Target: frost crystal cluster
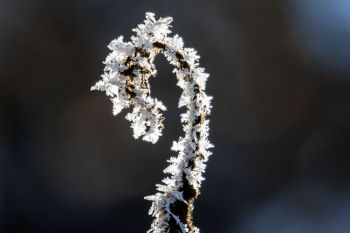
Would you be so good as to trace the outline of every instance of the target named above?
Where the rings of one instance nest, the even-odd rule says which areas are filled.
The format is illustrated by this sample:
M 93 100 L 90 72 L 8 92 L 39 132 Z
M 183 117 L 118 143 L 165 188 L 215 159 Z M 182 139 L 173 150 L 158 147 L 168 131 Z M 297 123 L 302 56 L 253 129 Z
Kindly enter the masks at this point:
M 211 97 L 205 94 L 206 82 L 209 75 L 198 64 L 199 57 L 193 48 L 184 48 L 182 38 L 177 35 L 169 36 L 172 18 L 168 17 L 156 20 L 153 13 L 147 13 L 143 24 L 132 30 L 137 34 L 131 37 L 131 42 L 124 42 L 122 36 L 112 41 L 108 47 L 111 51 L 104 62 L 106 66 L 101 80 L 93 86 L 92 90 L 105 91 L 113 103 L 113 114 L 116 115 L 125 108 L 132 108 L 131 112 L 126 115 L 126 119 L 130 121 L 134 137 L 155 143 L 162 134 L 163 126 L 163 113 L 166 109 L 162 102 L 151 96 L 149 78 L 155 76 L 157 72 L 154 63 L 155 56 L 162 53 L 170 63 L 175 67 L 173 71 L 177 78 L 177 85 L 183 90 L 178 106 L 187 108 L 186 112 L 180 115 L 183 126 L 184 136 L 180 137 L 178 141 L 173 143 L 172 150 L 179 152 L 177 157 L 172 157 L 167 161 L 171 164 L 163 171 L 169 175 L 157 186 L 158 194 L 144 198 L 153 202 L 149 214 L 155 218 L 149 231 L 150 233 L 185 232 L 195 233 L 200 231 L 193 224 L 192 219 L 193 203 L 199 194 L 204 172 L 206 168 L 206 163 L 211 153 L 207 150 L 214 146 L 208 141 L 209 121 L 207 117 L 211 109 Z

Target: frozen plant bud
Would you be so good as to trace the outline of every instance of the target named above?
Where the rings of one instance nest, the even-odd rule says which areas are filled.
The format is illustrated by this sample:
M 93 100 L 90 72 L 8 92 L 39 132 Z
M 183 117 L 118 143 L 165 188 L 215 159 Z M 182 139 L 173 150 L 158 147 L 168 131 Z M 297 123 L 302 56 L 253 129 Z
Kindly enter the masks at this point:
M 209 127 L 209 121 L 206 116 L 210 114 L 212 97 L 205 95 L 206 81 L 209 76 L 203 68 L 199 67 L 199 57 L 193 48 L 184 48 L 183 39 L 177 35 L 169 37 L 172 19 L 170 17 L 155 19 L 154 13 L 147 13 L 143 24 L 132 30 L 137 34 L 131 37 L 131 42 L 124 42 L 122 36 L 112 41 L 108 47 L 111 51 L 104 62 L 106 66 L 101 80 L 96 83 L 91 89 L 105 91 L 113 103 L 113 114 L 117 115 L 125 108 L 132 108 L 131 112 L 126 115 L 126 119 L 130 121 L 134 137 L 155 143 L 162 134 L 164 119 L 162 113 L 166 108 L 161 101 L 151 97 L 149 79 L 157 73 L 154 63 L 155 56 L 161 53 L 166 57 L 170 64 L 174 65 L 174 72 L 177 78 L 177 85 L 183 90 L 179 102 L 179 107 L 186 107 L 187 111 L 180 116 L 185 135 L 179 138 L 178 142 L 173 143 L 172 150 L 177 151 L 179 156 L 170 158 L 169 165 L 164 171 L 168 176 L 157 187 L 158 193 L 144 198 L 153 202 L 149 214 L 155 218 L 148 233 L 182 232 L 199 233 L 199 229 L 194 226 L 192 219 L 193 204 L 199 193 L 208 158 L 212 153 L 207 150 L 214 146 L 208 141 Z

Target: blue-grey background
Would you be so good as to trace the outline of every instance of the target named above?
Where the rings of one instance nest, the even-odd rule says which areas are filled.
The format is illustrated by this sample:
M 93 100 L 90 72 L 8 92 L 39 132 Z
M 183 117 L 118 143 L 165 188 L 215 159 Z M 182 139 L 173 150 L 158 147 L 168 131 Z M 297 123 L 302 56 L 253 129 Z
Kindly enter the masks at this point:
M 183 37 L 186 47 L 194 47 L 201 56 L 201 63 L 211 75 L 208 84 L 208 93 L 214 96 L 210 138 L 215 145 L 200 198 L 196 203 L 195 222 L 205 233 L 349 233 L 350 226 L 350 0 L 218 0 L 214 1 L 184 0 L 129 1 L 109 0 L 0 0 L 0 232 L 71 233 L 107 233 L 111 232 L 130 233 L 145 232 L 153 219 L 146 215 L 150 204 L 142 197 L 155 193 L 155 185 L 162 179 L 166 161 L 174 153 L 169 150 L 172 142 L 181 134 L 179 112 L 176 106 L 180 94 L 172 69 L 160 55 L 156 60 L 159 75 L 151 81 L 152 92 L 168 106 L 165 134 L 155 146 L 133 138 L 129 123 L 121 116 L 113 117 L 111 104 L 103 93 L 88 91 L 103 71 L 103 61 L 109 51 L 106 47 L 113 38 L 123 34 L 127 40 L 131 35 L 131 29 L 143 21 L 145 11 L 155 12 L 158 17 L 173 16 L 173 31 Z

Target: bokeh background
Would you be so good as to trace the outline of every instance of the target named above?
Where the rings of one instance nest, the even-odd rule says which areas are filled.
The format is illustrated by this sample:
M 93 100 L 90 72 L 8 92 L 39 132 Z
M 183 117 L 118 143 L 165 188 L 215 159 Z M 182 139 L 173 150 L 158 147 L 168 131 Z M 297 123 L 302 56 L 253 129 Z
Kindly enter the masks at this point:
M 218 0 L 214 1 L 184 0 L 127 1 L 113 0 L 0 0 L 0 232 L 71 233 L 130 233 L 145 232 L 153 219 L 146 214 L 150 205 L 143 197 L 154 193 L 156 184 L 162 179 L 166 161 L 172 154 L 169 149 L 172 143 L 181 133 L 179 114 L 181 110 L 176 108 L 180 92 L 171 68 L 163 57 L 157 57 L 158 76 L 151 81 L 153 94 L 167 105 L 165 134 L 155 146 L 133 138 L 129 123 L 121 116 L 113 117 L 111 104 L 103 93 L 89 91 L 103 71 L 103 61 L 109 51 L 106 47 L 110 41 L 120 35 L 131 37 L 131 29 L 143 21 L 145 11 L 153 11 L 158 16 L 170 16 L 174 18 L 173 31 L 183 36 L 186 47 L 194 47 L 201 56 L 201 63 L 211 75 L 208 84 L 208 93 L 214 97 L 211 121 L 211 139 L 215 145 L 200 198 L 195 205 L 195 222 L 205 233 L 349 233 L 350 226 L 350 0 Z

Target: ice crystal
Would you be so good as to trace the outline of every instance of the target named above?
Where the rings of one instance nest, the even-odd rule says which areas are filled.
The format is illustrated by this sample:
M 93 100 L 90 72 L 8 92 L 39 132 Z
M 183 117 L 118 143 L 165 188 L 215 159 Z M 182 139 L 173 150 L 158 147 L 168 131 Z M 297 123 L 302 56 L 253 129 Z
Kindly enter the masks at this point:
M 144 198 L 153 202 L 149 214 L 155 218 L 148 233 L 181 232 L 199 233 L 199 229 L 193 225 L 192 220 L 193 203 L 199 194 L 201 184 L 204 179 L 203 174 L 206 168 L 206 163 L 211 153 L 208 149 L 214 146 L 208 141 L 209 127 L 209 120 L 205 119 L 211 110 L 211 97 L 205 94 L 206 82 L 209 76 L 203 68 L 199 67 L 199 57 L 194 49 L 185 47 L 182 38 L 176 35 L 170 37 L 172 17 L 156 19 L 154 13 L 146 13 L 146 18 L 143 23 L 133 30 L 136 34 L 131 37 L 131 42 L 124 42 L 122 36 L 112 41 L 108 47 L 111 51 L 104 62 L 105 66 L 104 73 L 101 80 L 96 83 L 91 89 L 105 91 L 113 103 L 113 114 L 117 116 L 124 108 L 132 108 L 131 112 L 126 115 L 126 119 L 131 122 L 134 137 L 155 143 L 162 134 L 163 126 L 163 117 L 162 113 L 166 108 L 161 101 L 151 97 L 149 78 L 155 76 L 157 72 L 153 62 L 156 55 L 162 53 L 170 64 L 174 65 L 174 72 L 177 78 L 177 84 L 183 91 L 180 97 L 178 107 L 186 107 L 187 111 L 180 116 L 185 135 L 173 143 L 172 150 L 178 152 L 178 157 L 172 157 L 168 160 L 170 164 L 163 172 L 170 175 L 163 179 L 162 184 L 156 185 L 159 192 L 154 195 Z

